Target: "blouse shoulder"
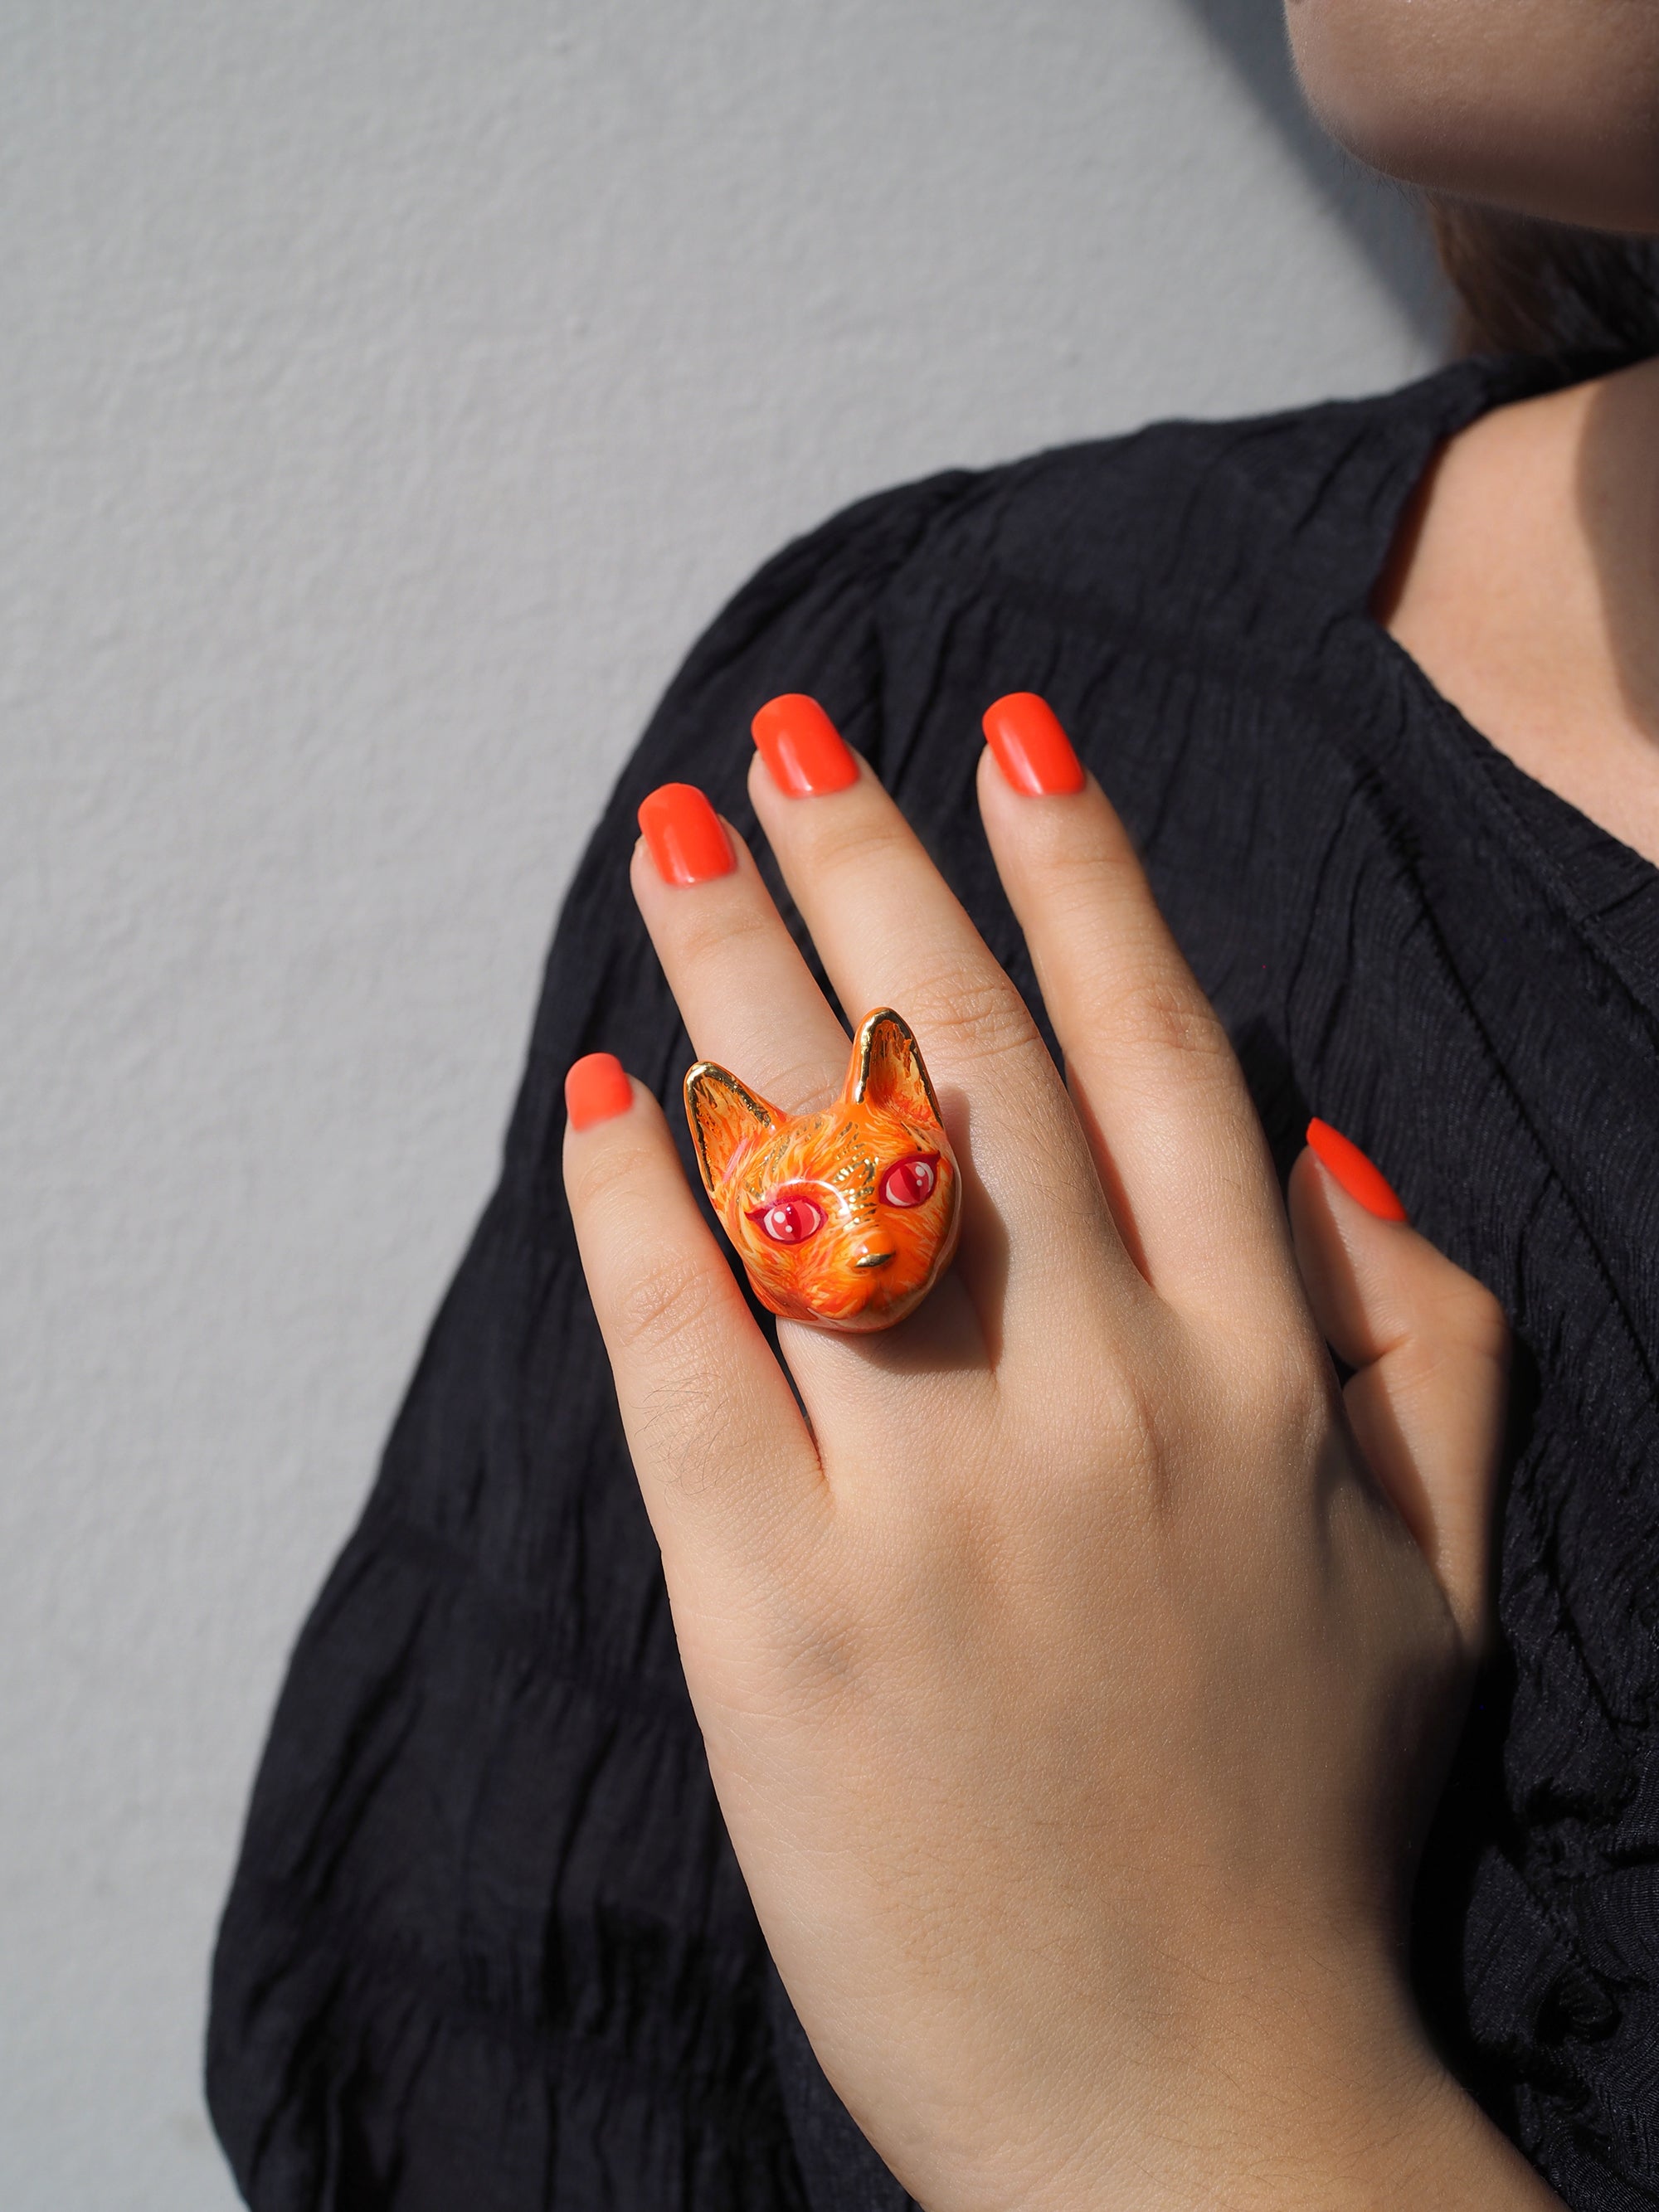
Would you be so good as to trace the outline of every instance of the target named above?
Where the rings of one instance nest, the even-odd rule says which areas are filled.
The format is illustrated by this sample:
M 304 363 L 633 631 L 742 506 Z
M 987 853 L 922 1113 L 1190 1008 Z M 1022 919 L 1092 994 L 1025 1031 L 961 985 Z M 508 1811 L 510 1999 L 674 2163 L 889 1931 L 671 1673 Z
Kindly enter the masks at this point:
M 1124 435 L 1054 448 L 993 467 L 949 471 L 866 496 L 786 545 L 740 587 L 686 655 L 622 772 L 568 897 L 566 924 L 611 938 L 617 860 L 631 848 L 638 803 L 663 781 L 695 781 L 745 834 L 751 825 L 745 785 L 751 718 L 771 696 L 810 691 L 895 788 L 952 671 L 1008 669 L 1010 689 L 1029 684 L 1043 655 L 1035 634 L 1063 641 L 1078 684 L 1126 646 L 1183 664 L 1230 665 L 1242 651 L 1285 660 L 1301 653 L 1326 616 L 1363 605 L 1408 489 L 1447 429 L 1492 403 L 1492 366 L 1468 363 L 1398 392 L 1230 422 L 1166 422 Z M 990 635 L 1021 629 L 1018 648 L 999 653 Z M 963 653 L 969 630 L 984 639 L 983 650 Z M 570 1006 L 573 1028 L 592 1011 Z
M 1506 396 L 1517 376 L 1514 364 L 1462 363 L 1395 392 L 1230 421 L 1166 420 L 1124 435 L 1051 449 L 979 477 L 928 536 L 923 558 L 951 566 L 970 591 L 1042 605 L 1060 623 L 1121 635 L 1126 623 L 1168 631 L 1200 650 L 1205 641 L 1305 635 L 1309 615 L 1364 605 L 1410 493 L 1443 439 Z
M 1264 618 L 1282 609 L 1305 623 L 1310 598 L 1331 605 L 1364 601 L 1407 495 L 1443 437 L 1505 393 L 1505 378 L 1492 364 L 1462 364 L 1395 392 L 1226 422 L 1170 420 L 1122 435 L 1063 446 L 985 469 L 953 471 L 869 495 L 784 547 L 737 592 L 687 658 L 632 764 L 644 778 L 684 752 L 684 715 L 746 708 L 743 725 L 773 690 L 816 690 L 855 741 L 877 704 L 884 662 L 902 653 L 910 619 L 925 609 L 972 613 L 1037 603 L 1058 623 L 1121 633 L 1125 622 L 1170 627 L 1188 636 L 1260 629 Z

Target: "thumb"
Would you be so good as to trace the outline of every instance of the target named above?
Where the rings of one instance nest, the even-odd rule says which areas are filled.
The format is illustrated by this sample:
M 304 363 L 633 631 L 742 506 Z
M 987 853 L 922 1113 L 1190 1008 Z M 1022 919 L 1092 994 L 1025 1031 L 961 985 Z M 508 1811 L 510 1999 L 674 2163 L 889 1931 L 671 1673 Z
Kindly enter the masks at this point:
M 1328 1125 L 1316 1119 L 1289 1181 L 1289 1210 L 1297 1261 L 1315 1318 L 1337 1356 L 1354 1371 L 1343 1390 L 1348 1418 L 1366 1461 L 1429 1560 L 1470 1651 L 1481 1646 L 1486 1626 L 1491 1516 L 1504 1445 L 1507 1409 L 1510 1334 L 1502 1310 L 1492 1294 L 1410 1227 L 1395 1194 L 1363 1152 Z

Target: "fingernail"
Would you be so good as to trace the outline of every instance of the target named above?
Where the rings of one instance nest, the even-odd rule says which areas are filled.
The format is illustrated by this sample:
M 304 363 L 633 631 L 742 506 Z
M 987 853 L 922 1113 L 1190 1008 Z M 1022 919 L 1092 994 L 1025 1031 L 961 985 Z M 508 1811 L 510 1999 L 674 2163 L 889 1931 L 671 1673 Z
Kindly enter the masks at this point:
M 571 1066 L 565 1079 L 565 1099 L 568 1121 L 574 1130 L 580 1131 L 626 1112 L 632 1104 L 632 1091 L 628 1076 L 617 1056 L 599 1051 L 580 1058 Z
M 1402 1203 L 1390 1184 L 1365 1154 L 1346 1137 L 1324 1121 L 1315 1117 L 1307 1127 L 1306 1141 L 1322 1164 L 1348 1194 L 1376 1217 L 1387 1220 L 1406 1222 L 1408 1218 Z
M 657 871 L 665 882 L 688 887 L 723 876 L 735 867 L 735 859 L 721 823 L 703 792 L 690 785 L 670 782 L 652 792 L 639 807 L 638 821 Z
M 781 695 L 765 704 L 754 717 L 750 732 L 773 781 L 782 793 L 793 797 L 823 795 L 847 788 L 858 780 L 856 760 L 818 702 L 805 695 Z
M 987 709 L 981 721 L 984 732 L 1004 777 L 1017 792 L 1033 796 L 1075 794 L 1085 788 L 1085 774 L 1079 758 L 1052 708 L 1040 696 L 1028 692 L 1006 695 Z

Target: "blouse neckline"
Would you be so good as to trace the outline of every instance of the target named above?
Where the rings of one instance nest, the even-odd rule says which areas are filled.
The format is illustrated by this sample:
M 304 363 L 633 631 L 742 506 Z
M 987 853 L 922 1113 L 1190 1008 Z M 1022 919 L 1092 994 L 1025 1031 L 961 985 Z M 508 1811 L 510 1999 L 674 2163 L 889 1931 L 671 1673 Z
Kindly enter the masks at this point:
M 1412 501 L 1440 447 L 1459 431 L 1497 408 L 1604 373 L 1606 362 L 1561 365 L 1508 357 L 1462 362 L 1429 381 L 1440 402 L 1419 414 L 1412 436 L 1397 447 L 1386 490 L 1375 502 L 1376 529 L 1367 539 L 1358 609 L 1374 654 L 1417 708 L 1437 749 L 1476 773 L 1495 802 L 1513 851 L 1650 1013 L 1659 1020 L 1659 868 L 1514 761 L 1441 691 L 1425 669 L 1372 612 L 1373 599 Z

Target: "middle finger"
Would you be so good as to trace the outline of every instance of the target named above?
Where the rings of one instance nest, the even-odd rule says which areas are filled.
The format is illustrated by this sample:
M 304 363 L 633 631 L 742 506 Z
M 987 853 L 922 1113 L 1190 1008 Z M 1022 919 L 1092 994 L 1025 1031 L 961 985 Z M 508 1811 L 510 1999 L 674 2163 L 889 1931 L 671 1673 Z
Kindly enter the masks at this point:
M 776 701 L 756 720 L 759 751 L 750 777 L 751 802 L 844 1010 L 855 1019 L 873 1005 L 895 1006 L 915 1029 L 947 1119 L 965 1125 L 975 1178 L 1010 1229 L 1018 1229 L 1013 1266 L 1057 1264 L 1076 1279 L 1079 1231 L 1125 1290 L 1143 1287 L 1119 1239 L 1062 1080 L 1024 1003 L 873 772 L 849 750 L 854 778 L 830 792 L 804 793 L 787 787 L 787 756 L 780 760 L 779 723 L 793 714 L 829 727 L 811 701 Z

